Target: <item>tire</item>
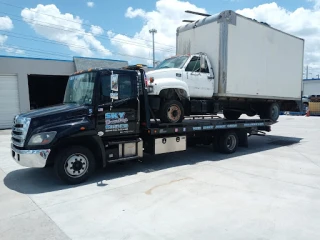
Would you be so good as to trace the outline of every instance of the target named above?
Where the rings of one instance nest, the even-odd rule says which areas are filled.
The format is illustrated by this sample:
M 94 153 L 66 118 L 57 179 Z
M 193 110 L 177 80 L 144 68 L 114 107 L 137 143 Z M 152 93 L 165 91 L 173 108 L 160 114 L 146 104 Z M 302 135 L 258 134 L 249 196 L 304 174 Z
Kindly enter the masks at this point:
M 235 120 L 239 119 L 239 118 L 241 115 L 241 113 L 236 111 L 228 110 L 223 110 L 224 117 L 228 120 Z
M 237 149 L 239 142 L 238 135 L 233 131 L 228 131 L 224 133 L 223 133 L 219 136 L 218 141 L 217 143 L 219 152 L 229 154 L 234 153 Z
M 95 158 L 91 151 L 87 148 L 82 146 L 72 146 L 72 147 L 61 150 L 59 154 L 56 156 L 54 166 L 55 172 L 58 178 L 66 183 L 71 184 L 79 184 L 84 182 L 91 176 L 95 169 L 96 163 Z M 80 170 L 75 170 L 71 167 L 75 167 Z M 75 162 L 78 165 L 74 165 Z
M 253 117 L 257 114 L 255 112 L 251 112 L 246 114 L 248 115 L 246 116 Z
M 260 115 L 260 119 L 269 119 L 274 122 L 276 122 L 278 119 L 280 115 L 280 107 L 278 103 L 274 102 L 274 103 L 269 104 Z
M 184 110 L 183 106 L 179 101 L 175 100 L 168 100 L 163 103 L 160 112 L 160 118 L 161 122 L 166 123 L 179 123 L 183 121 L 184 117 Z

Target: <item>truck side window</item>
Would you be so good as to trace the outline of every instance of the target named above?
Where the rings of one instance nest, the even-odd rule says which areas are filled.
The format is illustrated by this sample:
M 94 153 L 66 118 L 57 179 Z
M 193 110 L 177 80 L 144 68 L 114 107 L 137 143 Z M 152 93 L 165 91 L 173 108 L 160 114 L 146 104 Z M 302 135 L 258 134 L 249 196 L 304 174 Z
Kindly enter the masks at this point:
M 119 100 L 122 99 L 131 98 L 133 95 L 132 86 L 131 75 L 129 75 L 119 74 L 118 79 L 119 89 L 118 96 Z
M 198 57 L 193 57 L 190 61 L 185 69 L 185 71 L 192 72 L 199 72 L 200 68 L 200 58 Z
M 131 75 L 119 74 L 118 77 L 118 86 L 119 84 L 118 91 L 118 98 L 119 100 L 129 98 L 134 95 L 132 86 Z M 103 103 L 107 103 L 111 100 L 110 97 L 111 89 L 110 82 L 111 78 L 110 75 L 102 75 L 101 78 L 101 100 Z
M 205 68 L 201 68 L 201 72 L 204 73 L 209 73 L 209 70 L 207 60 L 205 60 Z
M 110 75 L 102 75 L 101 78 L 101 101 L 104 103 L 106 103 L 110 101 L 110 95 L 111 91 L 110 82 Z

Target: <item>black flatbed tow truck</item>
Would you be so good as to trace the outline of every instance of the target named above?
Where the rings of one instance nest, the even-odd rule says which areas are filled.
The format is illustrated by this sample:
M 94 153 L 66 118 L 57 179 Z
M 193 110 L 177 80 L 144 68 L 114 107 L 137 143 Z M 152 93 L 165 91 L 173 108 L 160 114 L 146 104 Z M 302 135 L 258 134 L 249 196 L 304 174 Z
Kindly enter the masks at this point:
M 92 69 L 75 73 L 69 77 L 63 104 L 46 108 L 31 111 L 15 116 L 12 131 L 12 157 L 19 164 L 27 167 L 42 168 L 53 164 L 56 175 L 67 184 L 78 184 L 87 180 L 97 167 L 107 167 L 109 163 L 139 159 L 146 153 L 155 155 L 186 150 L 188 146 L 199 144 L 208 145 L 212 144 L 217 151 L 228 154 L 236 152 L 238 146 L 248 147 L 248 135 L 258 135 L 271 131 L 272 121 L 267 119 L 252 119 L 226 120 L 217 116 L 194 116 L 176 124 L 163 124 L 157 120 L 149 104 L 148 89 L 145 83 L 145 73 L 141 65 L 136 65 L 121 69 Z

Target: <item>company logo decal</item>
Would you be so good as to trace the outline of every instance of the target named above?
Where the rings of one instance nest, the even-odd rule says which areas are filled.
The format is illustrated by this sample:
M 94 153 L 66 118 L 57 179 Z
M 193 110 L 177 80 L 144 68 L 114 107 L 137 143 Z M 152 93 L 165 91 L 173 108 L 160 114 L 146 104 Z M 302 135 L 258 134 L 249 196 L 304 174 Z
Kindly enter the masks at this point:
M 119 131 L 127 131 L 129 127 L 128 124 L 128 120 L 125 115 L 125 112 L 110 112 L 105 114 L 105 130 L 106 132 Z

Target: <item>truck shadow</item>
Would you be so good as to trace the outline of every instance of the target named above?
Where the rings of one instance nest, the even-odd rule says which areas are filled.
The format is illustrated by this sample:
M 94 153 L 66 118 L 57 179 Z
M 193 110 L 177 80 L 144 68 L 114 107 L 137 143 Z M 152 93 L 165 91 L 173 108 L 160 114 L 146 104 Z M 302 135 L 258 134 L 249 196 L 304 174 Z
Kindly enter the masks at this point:
M 267 135 L 263 137 L 257 136 L 253 136 L 249 138 L 249 148 L 239 148 L 237 152 L 229 155 L 225 154 L 221 154 L 213 151 L 211 146 L 197 146 L 190 148 L 184 152 L 152 156 L 147 156 L 141 161 L 134 161 L 111 164 L 105 169 L 100 169 L 85 183 L 77 185 L 67 185 L 58 180 L 55 176 L 52 168 L 38 169 L 29 168 L 16 170 L 8 173 L 4 179 L 4 184 L 10 189 L 25 194 L 38 194 L 82 186 L 95 183 L 97 187 L 108 187 L 108 180 L 115 179 L 137 174 L 142 172 L 147 173 L 154 172 L 175 167 L 190 165 L 194 165 L 202 162 L 209 161 L 214 162 L 251 154 L 300 143 L 302 138 L 287 137 Z

